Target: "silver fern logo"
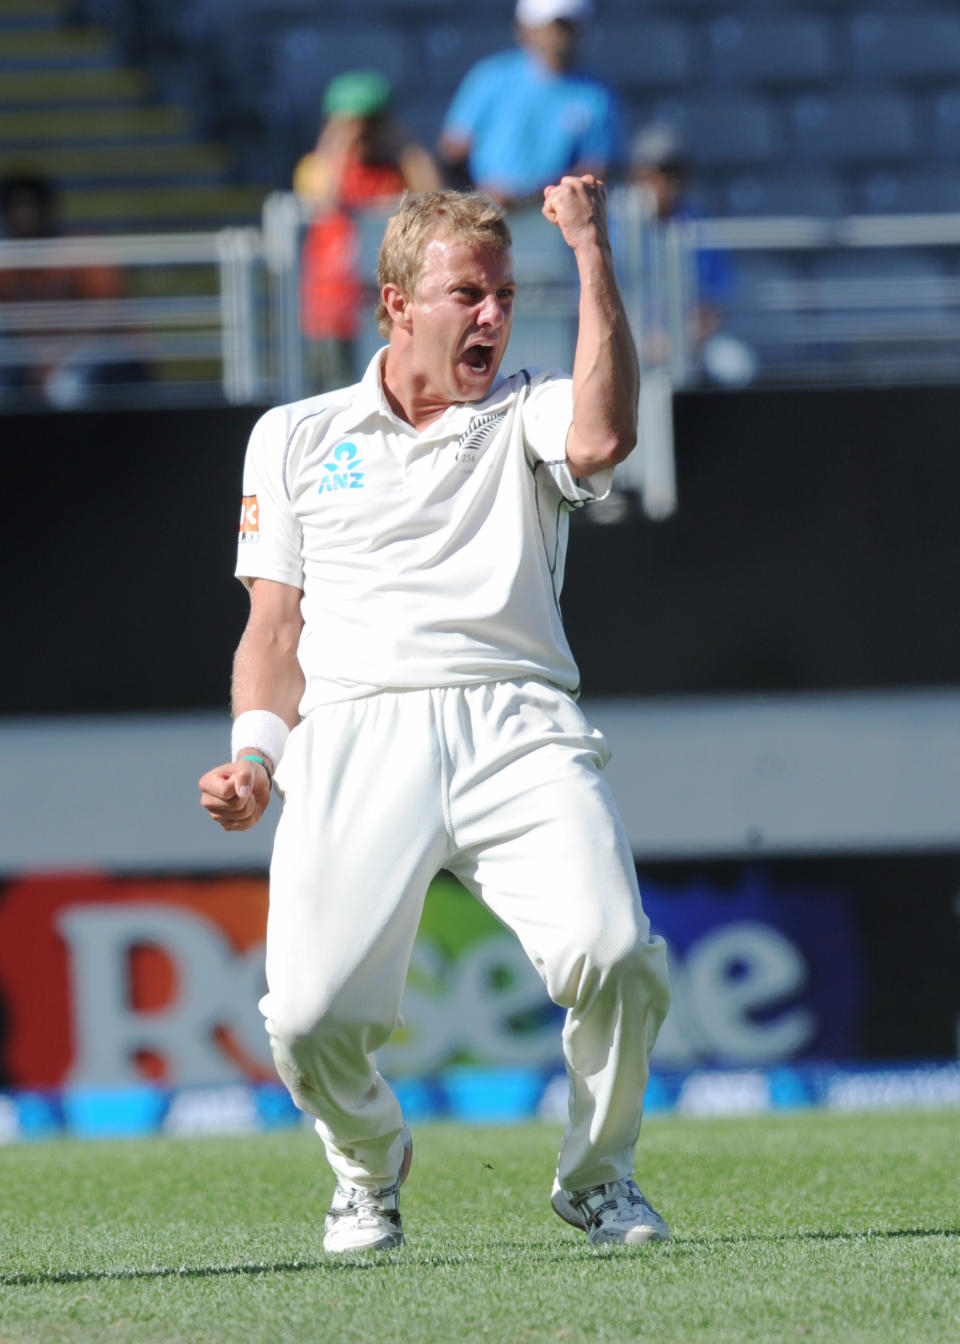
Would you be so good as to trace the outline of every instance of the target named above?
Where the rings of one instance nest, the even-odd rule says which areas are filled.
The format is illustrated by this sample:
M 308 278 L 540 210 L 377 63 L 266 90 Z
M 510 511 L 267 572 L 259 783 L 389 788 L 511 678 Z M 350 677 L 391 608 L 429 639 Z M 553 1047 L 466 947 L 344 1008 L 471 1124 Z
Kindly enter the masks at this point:
M 507 412 L 505 407 L 498 410 L 475 416 L 471 420 L 467 429 L 458 440 L 456 459 L 462 471 L 468 472 L 473 470 L 485 449 L 496 434 Z

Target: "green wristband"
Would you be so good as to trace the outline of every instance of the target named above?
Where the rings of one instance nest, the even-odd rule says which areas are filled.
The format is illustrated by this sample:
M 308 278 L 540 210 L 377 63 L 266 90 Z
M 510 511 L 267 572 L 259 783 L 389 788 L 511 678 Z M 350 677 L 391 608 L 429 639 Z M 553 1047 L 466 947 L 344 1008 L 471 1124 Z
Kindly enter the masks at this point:
M 262 765 L 268 774 L 268 779 L 272 785 L 272 771 L 266 759 L 259 755 L 251 753 L 246 753 L 237 758 L 243 760 L 248 760 L 256 762 Z

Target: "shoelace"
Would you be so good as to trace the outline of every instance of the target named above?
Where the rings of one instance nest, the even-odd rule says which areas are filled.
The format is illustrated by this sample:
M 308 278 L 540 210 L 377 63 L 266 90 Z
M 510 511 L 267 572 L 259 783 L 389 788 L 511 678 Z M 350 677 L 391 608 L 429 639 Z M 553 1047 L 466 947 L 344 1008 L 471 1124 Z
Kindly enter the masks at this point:
M 374 1223 L 381 1219 L 386 1219 L 392 1222 L 399 1222 L 399 1211 L 397 1207 L 390 1209 L 383 1207 L 382 1201 L 398 1195 L 399 1181 L 390 1186 L 374 1191 L 354 1186 L 346 1187 L 338 1185 L 333 1204 L 329 1210 L 329 1216 L 336 1218 L 348 1216 L 364 1224 Z M 340 1206 L 336 1202 L 338 1197 L 344 1201 Z
M 592 1225 L 599 1226 L 605 1213 L 615 1212 L 619 1210 L 621 1201 L 626 1200 L 631 1207 L 646 1207 L 646 1200 L 636 1185 L 632 1180 L 626 1179 L 621 1181 L 590 1188 L 571 1197 L 571 1201 L 581 1214 L 588 1226 Z M 597 1205 L 590 1202 L 599 1198 L 601 1202 Z

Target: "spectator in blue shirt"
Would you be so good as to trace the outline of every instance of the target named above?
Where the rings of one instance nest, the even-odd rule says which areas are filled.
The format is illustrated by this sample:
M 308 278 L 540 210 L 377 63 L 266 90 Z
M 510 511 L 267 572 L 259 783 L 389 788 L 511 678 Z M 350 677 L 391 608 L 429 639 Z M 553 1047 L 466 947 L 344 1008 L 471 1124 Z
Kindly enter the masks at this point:
M 608 180 L 624 160 L 624 136 L 621 110 L 613 91 L 601 80 L 577 67 L 577 50 L 582 25 L 592 14 L 591 0 L 517 0 L 516 15 L 518 47 L 479 61 L 465 76 L 444 119 L 438 151 L 451 185 L 478 188 L 508 207 L 538 199 L 546 185 L 558 182 L 564 174 L 592 173 Z

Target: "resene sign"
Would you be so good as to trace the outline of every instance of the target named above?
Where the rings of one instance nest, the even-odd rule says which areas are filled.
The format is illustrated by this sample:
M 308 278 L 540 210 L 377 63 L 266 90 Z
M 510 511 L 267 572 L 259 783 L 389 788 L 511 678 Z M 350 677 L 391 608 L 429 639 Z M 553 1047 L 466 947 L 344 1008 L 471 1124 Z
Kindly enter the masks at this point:
M 669 943 L 674 1000 L 653 1059 L 661 1070 L 705 1065 L 764 1067 L 799 1060 L 955 1056 L 959 1007 L 954 893 L 960 884 L 960 855 L 703 865 L 659 865 L 640 877 L 648 914 Z M 0 1085 L 18 1088 L 112 1085 L 153 1079 L 174 1086 L 275 1079 L 261 1015 L 267 886 L 263 876 L 122 878 L 101 873 L 18 877 L 0 888 Z M 452 879 L 441 874 L 428 894 L 397 1031 L 379 1056 L 384 1073 L 397 1078 L 433 1075 L 460 1064 L 560 1068 L 559 1040 L 563 1011 L 552 1004 L 515 938 Z M 904 911 L 911 920 L 911 958 L 903 958 Z M 908 1017 L 893 1007 L 908 1000 L 914 1006 Z

